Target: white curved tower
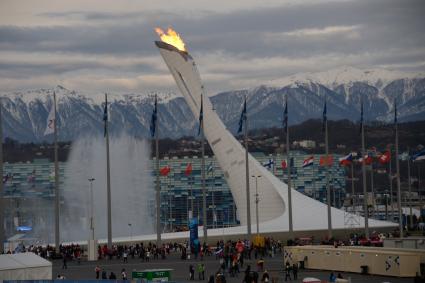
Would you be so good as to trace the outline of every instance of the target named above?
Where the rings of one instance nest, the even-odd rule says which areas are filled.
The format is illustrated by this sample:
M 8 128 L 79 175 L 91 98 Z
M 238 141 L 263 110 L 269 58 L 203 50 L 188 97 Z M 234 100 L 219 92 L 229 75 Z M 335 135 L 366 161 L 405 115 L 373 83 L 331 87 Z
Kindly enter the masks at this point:
M 155 41 L 156 45 L 175 80 L 179 89 L 185 98 L 195 117 L 199 115 L 201 99 L 201 93 L 205 94 L 203 103 L 204 119 L 204 132 L 207 139 L 223 172 L 236 204 L 241 226 L 232 230 L 239 231 L 247 224 L 245 170 L 245 150 L 241 145 L 227 129 L 213 109 L 210 101 L 205 93 L 200 76 L 193 58 L 185 51 L 181 51 L 171 45 L 161 41 Z M 259 163 L 256 159 L 249 155 L 249 176 L 261 175 L 263 177 L 258 179 L 258 188 L 261 200 L 259 220 L 262 231 L 288 231 L 287 195 L 288 187 Z M 293 226 L 294 231 L 317 230 L 327 230 L 327 206 L 292 189 Z M 332 220 L 334 229 L 340 229 L 345 228 L 344 211 L 332 207 Z M 389 227 L 395 224 L 387 222 L 374 220 L 370 220 L 370 227 Z M 251 190 L 251 209 L 255 207 L 255 190 Z M 255 223 L 255 213 L 251 213 L 251 223 Z M 360 227 L 364 227 L 364 219 L 360 218 Z

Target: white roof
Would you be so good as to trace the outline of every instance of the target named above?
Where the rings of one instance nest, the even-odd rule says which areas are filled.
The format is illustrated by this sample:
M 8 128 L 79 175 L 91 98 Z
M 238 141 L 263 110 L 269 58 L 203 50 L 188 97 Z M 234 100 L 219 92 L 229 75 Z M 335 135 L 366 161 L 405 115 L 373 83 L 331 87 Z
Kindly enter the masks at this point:
M 40 257 L 33 253 L 19 253 L 15 254 L 8 254 L 0 255 L 0 270 L 21 269 L 25 268 L 46 267 L 51 267 L 52 263 L 44 258 Z

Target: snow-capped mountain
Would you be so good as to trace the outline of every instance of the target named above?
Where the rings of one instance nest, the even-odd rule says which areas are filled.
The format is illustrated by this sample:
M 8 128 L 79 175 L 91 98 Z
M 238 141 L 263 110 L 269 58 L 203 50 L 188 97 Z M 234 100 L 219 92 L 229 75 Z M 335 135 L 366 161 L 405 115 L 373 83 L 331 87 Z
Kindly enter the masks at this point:
M 327 97 L 328 119 L 340 119 L 359 120 L 360 100 L 363 95 L 365 119 L 370 121 L 374 120 L 391 121 L 394 116 L 394 100 L 397 98 L 399 121 L 425 120 L 425 75 L 403 73 L 381 70 L 360 70 L 348 67 L 338 69 L 312 74 L 299 74 L 280 80 L 278 87 L 276 81 L 272 82 L 272 86 L 262 86 L 251 89 L 223 92 L 210 97 L 217 113 L 232 132 L 236 131 L 244 97 L 247 96 L 248 115 L 250 120 L 250 128 L 281 126 L 285 96 L 288 95 L 290 124 L 296 124 L 311 118 L 320 118 L 323 110 L 324 97 Z M 91 134 L 101 136 L 103 131 L 103 108 L 104 94 L 88 95 L 59 86 L 51 89 L 30 90 L 25 92 L 7 93 L 0 94 L 2 101 L 4 136 L 23 141 L 40 141 L 53 139 L 43 135 L 49 111 L 53 103 L 53 90 L 57 93 L 59 136 L 61 140 L 73 140 L 80 135 Z M 111 134 L 126 132 L 134 136 L 141 137 L 149 137 L 149 126 L 153 107 L 154 93 L 145 93 L 141 94 L 108 94 L 110 127 Z M 198 118 L 193 116 L 184 99 L 179 95 L 171 93 L 158 93 L 159 109 L 160 137 L 176 137 L 186 135 L 196 135 Z

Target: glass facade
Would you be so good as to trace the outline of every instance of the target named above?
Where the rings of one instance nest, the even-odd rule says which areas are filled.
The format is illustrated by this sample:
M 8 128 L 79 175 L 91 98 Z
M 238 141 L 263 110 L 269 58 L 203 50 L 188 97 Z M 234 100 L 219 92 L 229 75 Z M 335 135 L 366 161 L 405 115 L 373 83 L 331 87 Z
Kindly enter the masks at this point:
M 37 225 L 45 225 L 53 219 L 54 177 L 54 164 L 46 159 L 38 159 L 31 163 L 4 163 L 4 188 L 6 204 L 10 209 L 6 210 L 6 226 L 11 233 L 19 225 L 32 225 L 36 221 L 47 221 Z M 193 217 L 199 217 L 199 223 L 203 226 L 202 219 L 203 208 L 202 201 L 201 157 L 166 157 L 160 160 L 160 168 L 170 166 L 170 172 L 165 176 L 160 176 L 161 198 L 161 223 L 164 231 L 177 231 L 187 229 L 189 211 L 193 212 Z M 206 156 L 205 160 L 206 176 L 205 184 L 207 193 L 207 224 L 209 228 L 217 228 L 238 225 L 237 212 L 232 195 L 215 158 Z M 293 187 L 299 191 L 322 202 L 326 202 L 326 172 L 325 167 L 319 165 L 320 155 L 315 154 L 313 165 L 303 168 L 303 161 L 311 156 L 300 151 L 292 151 L 291 155 L 293 159 L 291 170 Z M 333 156 L 333 163 L 329 172 L 332 201 L 336 207 L 341 207 L 345 196 L 345 168 L 338 164 L 338 156 Z M 282 170 L 281 162 L 286 159 L 286 155 L 267 155 L 255 152 L 251 154 L 262 164 L 268 164 L 267 168 L 280 179 L 286 182 L 287 178 L 287 170 Z M 47 220 L 36 220 L 31 217 L 31 207 L 42 200 L 43 204 L 39 209 L 46 210 L 44 214 Z M 66 163 L 60 163 L 60 183 L 66 182 L 65 169 Z M 150 216 L 155 217 L 155 198 L 149 201 Z M 151 163 L 151 174 L 155 176 L 155 158 Z M 193 166 L 190 174 L 186 169 L 189 163 Z

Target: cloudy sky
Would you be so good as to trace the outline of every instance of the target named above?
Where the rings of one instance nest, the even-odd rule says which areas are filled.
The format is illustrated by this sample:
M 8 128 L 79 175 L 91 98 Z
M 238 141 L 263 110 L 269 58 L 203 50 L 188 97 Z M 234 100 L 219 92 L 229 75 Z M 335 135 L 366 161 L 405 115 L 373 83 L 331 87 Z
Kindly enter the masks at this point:
M 157 26 L 164 28 L 171 26 L 177 30 L 184 39 L 190 52 L 197 62 L 201 75 L 209 92 L 246 88 L 270 82 L 295 73 L 320 71 L 342 66 L 351 66 L 361 68 L 384 68 L 410 72 L 423 72 L 425 68 L 425 0 L 339 0 L 242 0 L 238 1 L 218 0 L 213 1 L 195 0 L 164 1 L 160 0 L 36 0 L 0 0 L 0 92 L 55 86 L 59 83 L 69 89 L 92 92 L 138 93 L 148 91 L 176 91 L 174 83 L 153 42 L 158 39 L 154 31 Z

